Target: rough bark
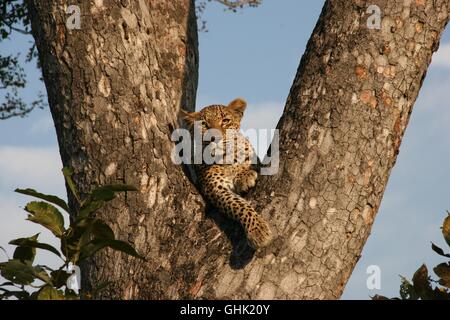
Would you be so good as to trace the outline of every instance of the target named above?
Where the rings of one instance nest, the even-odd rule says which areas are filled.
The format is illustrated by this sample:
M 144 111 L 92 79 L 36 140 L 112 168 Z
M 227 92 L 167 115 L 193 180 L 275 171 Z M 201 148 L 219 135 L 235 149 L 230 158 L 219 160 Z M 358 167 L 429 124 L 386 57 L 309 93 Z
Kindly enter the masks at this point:
M 177 127 L 177 115 L 181 104 L 192 111 L 195 104 L 198 63 L 196 24 L 192 0 L 165 1 L 80 1 L 81 16 L 81 30 L 68 30 L 65 26 L 69 1 L 29 1 L 33 33 L 38 47 L 51 110 L 54 119 L 63 165 L 75 168 L 75 179 L 80 189 L 86 192 L 96 185 L 117 182 L 123 182 L 140 187 L 137 194 L 129 193 L 116 201 L 103 213 L 103 217 L 121 239 L 131 241 L 141 253 L 149 257 L 149 262 L 145 263 L 110 251 L 99 255 L 83 271 L 83 280 L 88 290 L 91 285 L 107 280 L 114 281 L 104 296 L 118 298 L 152 298 L 186 296 L 188 288 L 180 288 L 179 283 L 189 283 L 194 275 L 194 264 L 185 255 L 207 231 L 197 225 L 203 220 L 201 198 L 193 189 L 182 168 L 172 165 L 170 156 L 173 144 L 170 138 L 173 129 Z
M 262 177 L 251 197 L 272 225 L 277 237 L 273 244 L 265 250 L 255 253 L 247 247 L 238 226 L 215 212 L 205 215 L 201 198 L 180 167 L 172 164 L 170 133 L 177 125 L 177 114 L 181 105 L 193 109 L 198 68 L 196 28 L 193 3 L 187 0 L 157 1 L 82 1 L 82 30 L 65 30 L 65 1 L 29 0 L 34 35 L 39 50 L 63 163 L 75 168 L 77 184 L 85 191 L 98 184 L 120 181 L 137 185 L 141 191 L 117 199 L 103 215 L 120 237 L 133 243 L 150 261 L 145 262 L 108 251 L 95 257 L 83 271 L 85 288 L 106 279 L 114 283 L 98 297 L 147 299 L 176 298 L 318 298 L 339 298 L 369 234 L 414 103 L 443 30 L 449 18 L 449 1 L 439 0 L 354 1 L 331 0 L 326 3 L 303 56 L 280 122 L 280 171 L 274 176 Z M 368 30 L 366 8 L 375 3 L 382 9 L 382 30 Z
M 449 1 L 343 1 L 327 1 L 307 46 L 289 95 L 283 115 L 278 125 L 280 132 L 280 170 L 276 176 L 264 177 L 253 194 L 264 214 L 271 220 L 280 236 L 271 257 L 273 264 L 264 265 L 264 273 L 259 283 L 258 297 L 329 299 L 339 298 L 365 244 L 384 192 L 390 172 L 396 161 L 402 137 L 434 51 L 438 48 L 440 37 L 449 19 L 450 5 Z M 382 21 L 380 30 L 368 29 L 366 10 L 372 3 L 381 7 Z

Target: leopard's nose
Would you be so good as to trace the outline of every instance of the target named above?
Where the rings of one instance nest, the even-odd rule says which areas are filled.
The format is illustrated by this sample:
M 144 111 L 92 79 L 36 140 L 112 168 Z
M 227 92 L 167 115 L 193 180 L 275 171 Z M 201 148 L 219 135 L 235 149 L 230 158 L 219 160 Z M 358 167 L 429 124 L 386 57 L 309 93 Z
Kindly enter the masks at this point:
M 210 128 L 218 130 L 219 130 L 222 134 L 224 130 L 223 129 L 221 125 L 221 123 L 216 121 L 217 122 L 213 122 L 210 124 Z

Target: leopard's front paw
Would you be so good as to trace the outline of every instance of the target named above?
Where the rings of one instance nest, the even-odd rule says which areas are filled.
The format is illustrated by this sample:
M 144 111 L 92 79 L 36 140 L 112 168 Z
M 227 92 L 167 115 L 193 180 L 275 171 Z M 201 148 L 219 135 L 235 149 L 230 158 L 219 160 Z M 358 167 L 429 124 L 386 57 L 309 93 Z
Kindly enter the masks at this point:
M 257 215 L 255 218 L 255 223 L 247 229 L 247 238 L 249 242 L 250 246 L 257 250 L 268 245 L 273 239 L 273 236 L 269 225 L 261 216 Z
M 258 174 L 257 172 L 253 170 L 249 170 L 242 173 L 237 176 L 234 183 L 236 192 L 240 194 L 248 192 L 249 190 L 255 186 Z

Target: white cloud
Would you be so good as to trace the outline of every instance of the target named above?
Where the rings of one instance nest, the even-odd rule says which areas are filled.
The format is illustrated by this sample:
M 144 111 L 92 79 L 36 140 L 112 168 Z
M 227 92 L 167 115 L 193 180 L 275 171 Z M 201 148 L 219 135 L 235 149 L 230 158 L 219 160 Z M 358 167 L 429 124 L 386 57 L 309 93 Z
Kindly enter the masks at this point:
M 260 129 L 272 129 L 276 128 L 278 121 L 281 116 L 283 111 L 284 103 L 280 102 L 273 102 L 269 101 L 267 102 L 255 103 L 251 103 L 247 106 L 241 126 L 244 130 L 249 128 Z
M 254 104 L 250 103 L 247 107 L 242 122 L 241 127 L 246 135 L 245 131 L 251 129 L 257 129 L 256 136 L 246 133 L 261 160 L 263 159 L 273 138 L 273 132 L 270 130 L 276 128 L 279 119 L 282 113 L 284 104 L 276 102 L 263 102 Z M 261 129 L 267 130 L 265 136 L 261 130 Z
M 434 55 L 432 61 L 432 66 L 437 66 L 441 67 L 450 68 L 450 43 L 444 43 L 446 44 L 441 44 L 439 49 L 438 50 Z
M 0 190 L 11 191 L 18 187 L 30 187 L 49 192 L 56 192 L 60 194 L 64 192 L 64 188 L 63 177 L 61 171 L 62 165 L 57 147 L 26 147 L 4 146 L 0 148 Z

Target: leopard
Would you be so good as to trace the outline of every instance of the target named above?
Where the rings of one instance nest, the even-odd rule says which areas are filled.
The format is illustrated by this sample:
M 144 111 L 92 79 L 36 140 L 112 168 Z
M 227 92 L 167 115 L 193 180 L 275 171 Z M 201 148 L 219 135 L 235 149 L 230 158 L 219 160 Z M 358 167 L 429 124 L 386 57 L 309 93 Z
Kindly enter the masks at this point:
M 243 227 L 249 245 L 257 250 L 266 246 L 274 239 L 268 222 L 256 211 L 248 200 L 244 197 L 251 189 L 255 187 L 258 176 L 258 164 L 256 152 L 250 142 L 240 131 L 242 118 L 247 105 L 246 101 L 241 98 L 236 98 L 227 105 L 209 105 L 196 112 L 189 112 L 181 109 L 182 118 L 192 132 L 195 124 L 199 125 L 201 133 L 205 134 L 208 130 L 216 130 L 219 134 L 218 140 L 213 142 L 220 146 L 216 154 L 222 154 L 222 159 L 227 159 L 227 161 L 207 163 L 202 159 L 201 163 L 194 165 L 194 170 L 196 174 L 200 191 L 207 201 L 227 216 L 239 222 Z M 202 142 L 202 148 L 207 146 L 209 142 Z M 235 148 L 226 147 L 231 145 Z

